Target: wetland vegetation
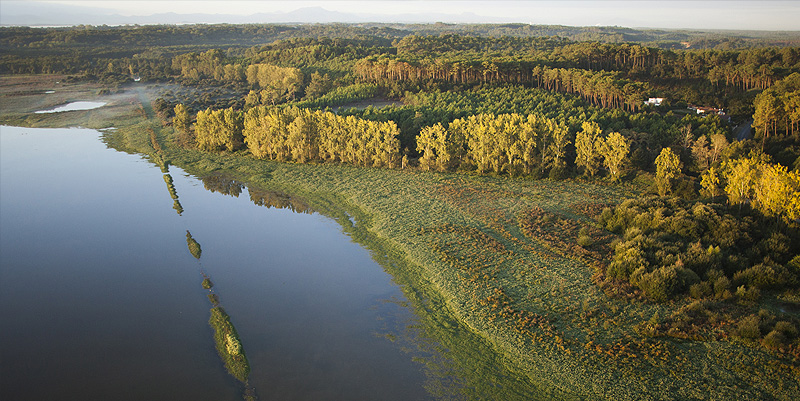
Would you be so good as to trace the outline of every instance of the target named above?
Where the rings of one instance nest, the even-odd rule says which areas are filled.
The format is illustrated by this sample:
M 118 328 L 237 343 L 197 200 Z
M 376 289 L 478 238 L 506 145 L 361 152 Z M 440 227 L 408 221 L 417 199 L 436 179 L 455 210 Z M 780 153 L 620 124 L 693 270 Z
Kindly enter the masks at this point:
M 517 36 L 459 35 L 460 27 L 428 37 L 412 26 L 407 31 L 323 25 L 286 28 L 264 27 L 281 39 L 243 45 L 238 38 L 222 49 L 165 47 L 161 53 L 111 58 L 103 71 L 49 64 L 50 71 L 76 76 L 2 76 L 3 123 L 28 126 L 84 125 L 106 129 L 103 140 L 114 149 L 143 155 L 162 168 L 171 198 L 180 206 L 167 165 L 172 164 L 199 178 L 206 189 L 238 198 L 245 188 L 256 205 L 320 213 L 333 219 L 399 282 L 436 348 L 447 349 L 449 362 L 428 359 L 429 370 L 457 382 L 449 386 L 439 381 L 433 394 L 455 391 L 468 399 L 494 394 L 503 399 L 794 399 L 800 396 L 800 253 L 800 142 L 797 129 L 800 82 L 800 48 L 753 42 L 739 48 L 674 50 L 670 45 L 574 40 L 521 33 Z M 234 377 L 246 383 L 249 367 L 240 339 L 214 293 L 211 321 L 219 354 Z M 110 103 L 105 108 L 44 116 L 32 114 L 54 82 Z M 42 72 L 44 55 L 28 60 L 21 55 L 33 51 L 6 40 L 3 45 L 17 50 L 4 55 L 12 72 Z M 504 367 L 506 379 L 490 378 L 458 361 Z M 748 125 L 752 119 L 756 138 L 741 140 L 733 135 L 734 124 Z M 381 107 L 346 107 L 354 102 L 389 98 L 397 103 Z M 37 34 L 45 43 L 58 32 L 19 32 L 21 42 Z M 189 253 L 200 260 L 200 246 L 186 230 Z M 688 105 L 715 106 L 726 113 L 689 111 Z M 127 71 L 136 71 L 147 83 L 127 84 Z M 644 105 L 647 97 L 664 97 L 662 106 Z M 218 28 L 188 27 L 219 35 Z M 251 27 L 230 28 L 241 36 Z M 308 38 L 321 31 L 330 37 Z M 144 51 L 129 44 L 131 54 Z

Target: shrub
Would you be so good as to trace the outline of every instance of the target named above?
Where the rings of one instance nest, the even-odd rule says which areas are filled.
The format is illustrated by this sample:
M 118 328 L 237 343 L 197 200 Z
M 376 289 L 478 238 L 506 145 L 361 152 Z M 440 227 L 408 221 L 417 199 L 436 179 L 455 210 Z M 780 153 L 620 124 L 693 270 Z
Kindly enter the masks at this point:
M 609 227 L 609 223 L 613 217 L 614 213 L 612 209 L 608 207 L 605 207 L 597 218 L 598 222 L 603 226 L 610 230 L 610 231 L 614 231 Z
M 214 286 L 213 285 L 212 281 L 208 278 L 206 276 L 202 282 L 202 287 L 205 289 L 210 289 Z
M 796 276 L 800 275 L 800 255 L 797 255 L 787 263 L 786 267 L 790 273 Z
M 699 233 L 700 229 L 697 223 L 685 210 L 682 210 L 669 220 L 669 225 L 668 229 L 671 234 L 684 239 L 693 241 L 699 239 Z
M 646 232 L 653 228 L 654 219 L 652 214 L 647 212 L 643 212 L 637 215 L 633 220 L 634 227 L 640 230 L 644 230 Z M 627 231 L 626 236 L 627 238 Z
M 230 334 L 226 334 L 226 350 L 231 356 L 236 356 L 241 354 L 241 345 L 239 340 Z
M 780 223 L 751 211 L 746 210 L 735 215 L 729 212 L 724 204 L 704 202 L 690 202 L 677 198 L 652 197 L 626 200 L 614 208 L 605 209 L 598 218 L 599 225 L 620 235 L 614 241 L 614 255 L 606 271 L 606 278 L 626 281 L 644 291 L 649 298 L 662 301 L 684 292 L 698 299 L 712 295 L 717 299 L 731 299 L 737 287 L 744 286 L 736 293 L 740 302 L 747 303 L 757 301 L 762 290 L 787 288 L 800 282 L 800 255 L 789 261 L 793 250 L 800 248 L 800 235 L 795 226 Z M 699 277 L 705 278 L 708 283 L 691 287 L 700 282 Z M 579 237 L 579 242 L 588 244 L 588 238 Z M 684 274 L 680 279 L 672 276 L 680 271 Z M 676 266 L 674 273 L 668 266 Z
M 774 330 L 778 331 L 782 333 L 789 339 L 792 339 L 798 336 L 798 331 L 796 327 L 790 322 L 784 321 L 780 321 L 775 324 Z
M 677 266 L 673 265 L 671 266 L 661 267 L 653 272 L 642 274 L 636 277 L 636 285 L 643 290 L 646 296 L 651 299 L 658 302 L 664 302 L 668 300 L 678 293 L 683 291 L 692 284 L 697 283 L 699 279 L 695 273 L 690 270 Z
M 638 239 L 642 236 L 643 232 L 640 228 L 634 226 L 629 228 L 625 231 L 624 239 L 627 241 L 633 241 Z
M 786 336 L 781 332 L 777 330 L 772 330 L 763 338 L 762 343 L 765 347 L 772 349 L 779 349 L 785 347 L 788 343 Z
M 768 256 L 774 260 L 781 261 L 785 261 L 789 259 L 790 251 L 790 245 L 792 241 L 785 234 L 778 232 L 772 232 L 769 236 L 758 242 L 755 249 L 758 254 Z
M 548 175 L 551 180 L 563 180 L 569 177 L 569 170 L 564 166 L 558 166 L 556 167 L 555 167 L 550 170 Z
M 690 287 L 690 296 L 696 299 L 700 299 L 711 296 L 713 293 L 711 285 L 708 281 L 704 281 L 699 283 L 693 284 Z
M 592 238 L 587 235 L 580 235 L 577 240 L 578 245 L 582 247 L 588 247 L 592 245 L 593 245 L 594 241 L 593 242 Z
M 755 315 L 751 315 L 742 319 L 737 326 L 737 330 L 736 334 L 740 337 L 746 339 L 758 339 L 761 337 L 760 326 L 761 320 L 759 316 Z
M 738 287 L 736 292 L 736 296 L 741 303 L 747 304 L 756 302 L 760 297 L 760 290 L 756 287 L 752 287 L 748 288 L 743 285 Z
M 778 288 L 784 286 L 790 282 L 792 277 L 784 266 L 762 263 L 735 273 L 733 277 L 734 282 L 744 284 L 761 289 Z
M 618 279 L 628 279 L 634 271 L 640 268 L 645 269 L 648 265 L 643 252 L 635 243 L 629 242 L 623 242 L 616 246 L 616 254 L 613 261 L 608 268 L 607 274 L 611 277 Z
M 721 251 L 719 247 L 710 246 L 704 249 L 700 241 L 698 241 L 693 243 L 685 253 L 683 259 L 682 259 L 686 267 L 691 269 L 702 276 L 710 269 L 716 269 L 721 267 L 722 257 Z

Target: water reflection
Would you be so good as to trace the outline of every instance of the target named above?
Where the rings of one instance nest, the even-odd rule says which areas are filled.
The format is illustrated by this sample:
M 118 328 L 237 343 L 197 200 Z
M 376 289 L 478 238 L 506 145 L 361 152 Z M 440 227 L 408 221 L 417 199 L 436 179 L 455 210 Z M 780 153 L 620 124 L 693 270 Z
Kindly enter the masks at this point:
M 201 261 L 202 253 L 202 248 L 200 244 L 192 235 L 190 231 L 186 229 L 186 237 L 187 247 L 190 253 L 197 261 L 203 279 L 201 284 L 202 288 L 208 291 L 207 296 L 212 305 L 210 312 L 209 325 L 214 329 L 214 340 L 217 352 L 229 373 L 246 386 L 243 395 L 244 400 L 253 401 L 257 399 L 255 388 L 249 383 L 250 367 L 245 351 L 235 327 L 231 321 L 230 317 L 221 304 L 220 296 L 215 292 L 213 283 L 205 270 Z M 213 188 L 221 188 L 227 192 L 219 191 L 228 194 L 232 194 L 237 197 L 244 186 L 230 181 L 211 179 L 203 181 L 206 189 L 212 192 L 216 192 Z M 163 177 L 171 197 L 180 209 L 176 209 L 180 215 L 183 210 L 178 201 L 178 197 L 171 174 L 165 174 Z M 210 189 L 208 182 L 212 185 Z
M 274 191 L 261 190 L 249 188 L 250 199 L 255 205 L 269 208 L 284 209 L 288 209 L 296 213 L 312 214 L 316 211 L 309 206 L 306 202 L 299 198 L 291 196 L 282 192 Z
M 184 211 L 184 210 L 181 204 L 178 199 L 175 199 L 173 202 L 173 209 L 181 216 Z
M 192 256 L 199 260 L 202 254 L 202 250 L 200 245 L 192 236 L 189 230 L 186 230 L 186 239 L 188 248 Z
M 219 193 L 238 198 L 242 191 L 247 189 L 249 193 L 250 199 L 255 205 L 269 208 L 282 209 L 288 209 L 296 213 L 311 214 L 315 212 L 306 202 L 299 198 L 282 192 L 249 188 L 243 183 L 223 173 L 213 173 L 206 176 L 200 177 L 205 189 L 213 193 Z
M 255 388 L 249 384 L 250 366 L 245 351 L 235 327 L 231 321 L 230 317 L 221 304 L 220 296 L 215 292 L 213 283 L 205 270 L 201 260 L 202 256 L 202 247 L 187 228 L 186 233 L 186 241 L 189 252 L 198 262 L 199 271 L 203 279 L 201 283 L 202 288 L 208 291 L 207 296 L 211 304 L 209 323 L 214 332 L 214 342 L 219 356 L 229 374 L 245 385 L 243 396 L 244 400 L 253 401 L 257 399 Z M 234 180 L 225 179 L 221 176 L 209 176 L 202 180 L 206 189 L 212 192 L 218 192 L 236 197 L 240 194 L 244 186 Z M 174 202 L 173 207 L 181 216 L 184 210 L 179 200 L 173 177 L 169 173 L 169 164 L 160 155 L 156 155 L 153 160 L 160 168 L 169 193 Z
M 164 174 L 163 178 L 167 186 L 167 188 L 171 198 L 173 199 L 173 209 L 181 216 L 184 210 L 179 200 L 174 184 L 173 179 L 170 174 Z M 162 167 L 163 172 L 166 168 Z
M 510 365 L 497 353 L 493 346 L 464 326 L 451 313 L 447 304 L 424 278 L 408 272 L 415 270 L 388 245 L 365 228 L 351 223 L 341 226 L 351 239 L 370 252 L 371 256 L 393 277 L 392 281 L 399 285 L 406 300 L 399 300 L 395 298 L 384 299 L 380 310 L 382 319 L 386 319 L 387 325 L 374 331 L 374 335 L 387 340 L 407 353 L 408 357 L 423 368 L 426 378 L 424 387 L 430 396 L 444 400 L 500 399 L 507 400 L 545 400 L 570 398 L 559 391 L 533 382 L 526 375 Z M 236 197 L 245 189 L 249 192 L 250 199 L 255 205 L 310 214 L 323 210 L 333 219 L 342 223 L 348 221 L 352 223 L 357 211 L 335 206 L 336 212 L 329 207 L 336 203 L 324 198 L 303 199 L 275 190 L 252 188 L 223 174 L 215 174 L 201 179 L 208 190 Z M 346 216 L 349 220 L 333 218 L 338 214 Z M 411 317 L 404 315 L 409 309 L 414 313 Z M 313 205 L 326 205 L 315 209 Z
M 98 132 L 84 129 L 31 129 L 2 126 L 0 132 L 0 281 L 4 287 L 0 294 L 0 328 L 0 400 L 214 399 L 232 401 L 238 398 L 236 381 L 225 373 L 214 348 L 208 321 L 210 305 L 203 298 L 192 257 L 187 254 L 183 230 L 175 228 L 176 220 L 185 221 L 165 204 L 164 180 L 158 177 L 158 170 L 138 156 L 125 155 L 108 149 L 98 141 Z
M 217 173 L 213 173 L 211 174 L 200 178 L 203 183 L 205 188 L 213 193 L 217 192 L 226 195 L 234 197 L 238 197 L 245 187 L 244 184 L 223 174 Z
M 218 355 L 224 364 L 227 372 L 245 385 L 243 396 L 244 400 L 253 401 L 257 399 L 255 388 L 249 383 L 250 367 L 245 351 L 235 327 L 231 321 L 230 317 L 221 304 L 220 297 L 215 291 L 213 283 L 201 263 L 202 249 L 198 241 L 194 239 L 190 231 L 186 229 L 186 241 L 189 252 L 197 260 L 202 278 L 201 287 L 208 292 L 207 296 L 211 304 L 209 324 L 214 330 L 214 341 Z

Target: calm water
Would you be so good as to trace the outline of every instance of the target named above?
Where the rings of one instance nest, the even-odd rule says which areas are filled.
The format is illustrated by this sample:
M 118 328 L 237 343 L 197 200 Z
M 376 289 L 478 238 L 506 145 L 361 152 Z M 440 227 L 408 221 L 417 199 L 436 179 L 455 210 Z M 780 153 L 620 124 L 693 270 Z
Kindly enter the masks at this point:
M 2 127 L 0 131 L 0 332 L 0 398 L 10 400 L 240 400 L 243 386 L 227 374 L 217 354 L 208 322 L 210 304 L 201 285 L 203 270 L 215 284 L 214 289 L 239 333 L 251 366 L 250 382 L 261 400 L 410 400 L 430 398 L 423 386 L 427 380 L 412 352 L 387 338 L 407 336 L 414 316 L 401 302 L 404 296 L 378 264 L 333 221 L 323 216 L 254 205 L 244 188 L 238 198 L 208 191 L 202 182 L 174 168 L 169 169 L 184 213 L 177 214 L 160 170 L 144 159 L 105 148 L 97 131 L 81 129 L 37 129 Z M 185 236 L 187 229 L 203 248 L 199 262 L 188 252 Z
M 63 112 L 68 111 L 89 110 L 98 108 L 104 106 L 107 102 L 81 101 L 75 101 L 77 102 L 72 102 L 47 110 L 36 111 L 37 114 Z M 56 93 L 53 91 L 49 91 L 45 93 Z

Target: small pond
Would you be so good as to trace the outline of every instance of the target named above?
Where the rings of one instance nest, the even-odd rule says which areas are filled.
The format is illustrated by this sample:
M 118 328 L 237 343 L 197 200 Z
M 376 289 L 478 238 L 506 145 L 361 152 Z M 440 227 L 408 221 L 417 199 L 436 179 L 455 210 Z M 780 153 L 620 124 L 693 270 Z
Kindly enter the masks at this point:
M 71 111 L 75 111 L 88 110 L 99 108 L 107 104 L 106 102 L 86 101 L 76 101 L 52 108 L 54 109 L 36 111 L 37 114 L 52 113 Z M 55 93 L 53 91 L 46 93 Z

